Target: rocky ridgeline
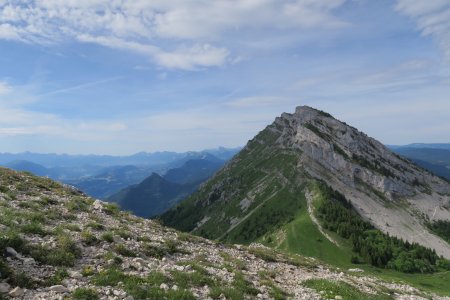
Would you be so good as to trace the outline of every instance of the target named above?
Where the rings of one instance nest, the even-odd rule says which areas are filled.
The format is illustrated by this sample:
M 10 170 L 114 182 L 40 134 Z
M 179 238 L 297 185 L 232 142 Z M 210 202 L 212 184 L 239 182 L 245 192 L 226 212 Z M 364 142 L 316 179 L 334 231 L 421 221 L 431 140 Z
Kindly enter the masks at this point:
M 336 119 L 324 112 L 305 106 L 299 106 L 293 114 L 283 113 L 273 124 L 271 128 L 282 132 L 278 142 L 288 148 L 296 148 L 302 150 L 303 154 L 311 159 L 315 164 L 319 164 L 333 174 L 340 172 L 340 180 L 348 184 L 357 185 L 361 183 L 368 185 L 378 192 L 375 196 L 387 198 L 394 201 L 401 197 L 412 197 L 422 194 L 450 195 L 450 184 L 444 180 L 434 175 L 393 152 L 381 143 L 356 129 Z M 445 198 L 444 204 L 449 204 L 450 198 Z M 313 169 L 308 163 L 304 166 Z
M 164 227 L 155 221 L 143 219 L 119 211 L 117 207 L 89 198 L 77 191 L 47 179 L 35 177 L 29 174 L 0 169 L 0 262 L 0 299 L 199 299 L 346 299 L 350 297 L 354 299 L 421 299 L 425 298 L 445 299 L 435 295 L 425 294 L 410 286 L 382 281 L 365 275 L 359 270 L 341 270 L 323 265 L 312 259 L 275 252 L 262 246 L 223 245 Z
M 438 254 L 450 259 L 450 245 L 430 232 L 424 224 L 438 220 L 450 220 L 450 182 L 436 176 L 393 152 L 378 141 L 324 112 L 305 106 L 299 106 L 293 114 L 285 113 L 266 129 L 277 133 L 279 137 L 274 146 L 290 151 L 295 150 L 299 153 L 298 168 L 304 170 L 314 178 L 322 180 L 349 199 L 357 211 L 377 228 L 391 235 L 435 249 Z

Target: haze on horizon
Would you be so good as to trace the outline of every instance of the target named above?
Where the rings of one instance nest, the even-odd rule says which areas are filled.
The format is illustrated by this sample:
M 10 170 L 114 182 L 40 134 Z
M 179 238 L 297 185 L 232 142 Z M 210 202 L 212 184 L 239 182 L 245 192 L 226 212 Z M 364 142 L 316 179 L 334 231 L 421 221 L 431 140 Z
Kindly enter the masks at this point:
M 84 0 L 70 1 L 48 0 L 0 1 L 0 152 L 24 152 L 87 154 L 129 154 L 138 152 L 198 150 L 220 146 L 231 147 L 241 146 L 283 112 L 293 112 L 297 105 L 308 105 L 325 111 L 387 144 L 406 144 L 416 142 L 439 143 L 450 142 L 450 2 L 446 0 L 415 1 L 411 0 L 381 1 L 359 0 L 240 0 L 222 1 L 188 0 L 141 1 L 131 0 Z

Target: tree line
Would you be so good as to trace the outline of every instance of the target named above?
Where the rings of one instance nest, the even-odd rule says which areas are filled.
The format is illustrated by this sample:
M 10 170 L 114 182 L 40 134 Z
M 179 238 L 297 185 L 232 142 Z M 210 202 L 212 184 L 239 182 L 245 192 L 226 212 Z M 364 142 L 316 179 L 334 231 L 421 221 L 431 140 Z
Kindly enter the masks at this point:
M 442 270 L 450 270 L 450 262 L 442 257 L 438 256 L 434 250 L 422 246 L 416 243 L 411 243 L 384 233 L 379 230 L 374 228 L 370 223 L 364 220 L 354 209 L 349 201 L 341 194 L 331 189 L 323 183 L 319 183 L 319 187 L 321 195 L 316 208 L 317 214 L 326 229 L 335 232 L 340 236 L 351 241 L 354 254 L 352 257 L 352 263 L 366 263 L 377 267 L 391 269 L 407 273 L 430 273 Z

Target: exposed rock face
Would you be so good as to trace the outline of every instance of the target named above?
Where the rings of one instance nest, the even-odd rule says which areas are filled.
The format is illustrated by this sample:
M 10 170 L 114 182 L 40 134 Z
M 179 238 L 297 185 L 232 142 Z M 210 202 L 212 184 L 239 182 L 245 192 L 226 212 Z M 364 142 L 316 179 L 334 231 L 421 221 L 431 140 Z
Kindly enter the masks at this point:
M 428 231 L 423 225 L 424 221 L 441 219 L 450 220 L 450 184 L 391 151 L 379 142 L 354 128 L 333 118 L 327 114 L 308 107 L 303 106 L 297 108 L 294 114 L 284 114 L 274 122 L 272 128 L 281 134 L 276 145 L 283 148 L 295 148 L 302 151 L 298 163 L 298 167 L 304 169 L 313 177 L 324 180 L 328 184 L 346 196 L 362 216 L 366 217 L 371 223 L 380 229 L 392 235 L 436 249 L 437 253 L 450 259 L 450 246 L 445 242 Z
M 0 168 L 0 251 L 10 247 L 8 251 L 17 255 L 8 257 L 0 256 L 0 298 L 34 300 L 72 299 L 173 299 L 224 299 L 232 293 L 243 299 L 273 299 L 275 295 L 297 299 L 322 299 L 321 291 L 305 287 L 307 280 L 321 279 L 348 283 L 359 291 L 362 299 L 369 294 L 390 292 L 394 298 L 402 299 L 445 298 L 425 293 L 407 285 L 390 283 L 368 276 L 355 275 L 354 271 L 350 272 L 329 267 L 311 259 L 296 255 L 286 255 L 258 245 L 247 247 L 236 245 L 228 246 L 179 232 L 162 226 L 155 221 L 143 219 L 119 211 L 109 204 L 94 200 L 49 180 Z
M 307 194 L 305 187 L 312 180 L 321 180 L 347 198 L 362 217 L 369 221 L 377 228 L 391 235 L 435 249 L 438 254 L 450 259 L 450 245 L 429 231 L 425 225 L 426 222 L 438 220 L 450 220 L 450 184 L 393 152 L 374 139 L 324 112 L 302 105 L 292 114 L 284 113 L 262 131 L 243 148 L 241 152 L 212 179 L 205 183 L 202 188 L 183 203 L 162 216 L 163 220 L 167 225 L 207 237 L 235 241 L 246 232 L 243 228 L 251 226 L 247 220 L 254 215 L 261 215 L 264 207 L 271 206 L 274 213 L 277 209 L 277 202 Z M 267 233 L 256 228 L 253 236 L 246 240 L 255 240 Z M 266 216 L 269 221 L 273 220 L 266 209 Z M 253 224 L 259 222 L 253 218 Z M 279 224 L 287 221 L 282 219 Z

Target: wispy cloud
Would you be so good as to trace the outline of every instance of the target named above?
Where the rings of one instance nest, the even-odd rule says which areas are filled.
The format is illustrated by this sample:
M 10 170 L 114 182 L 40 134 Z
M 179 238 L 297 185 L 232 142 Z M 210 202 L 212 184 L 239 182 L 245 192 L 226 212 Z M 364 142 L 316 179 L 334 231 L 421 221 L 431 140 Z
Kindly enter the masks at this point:
M 75 91 L 93 87 L 107 83 L 108 83 L 119 80 L 123 78 L 121 75 L 120 77 L 116 77 L 104 79 L 92 82 L 88 82 L 68 87 L 61 88 L 56 90 L 46 92 L 42 94 L 38 95 L 38 97 L 42 97 L 59 94 L 62 94 Z
M 429 0 L 425 1 L 407 0 L 397 0 L 396 10 L 403 14 L 407 15 L 415 21 L 419 30 L 426 36 L 431 36 L 435 40 L 442 50 L 449 61 L 450 59 L 450 2 L 447 0 Z
M 258 108 L 270 106 L 279 106 L 288 102 L 289 102 L 289 99 L 284 97 L 274 96 L 257 96 L 253 97 L 246 97 L 232 100 L 227 102 L 225 105 L 230 107 L 239 108 L 247 108 L 251 107 L 254 108 Z
M 241 31 L 264 30 L 274 30 L 273 37 L 277 36 L 276 31 L 288 29 L 323 28 L 338 28 L 347 24 L 333 15 L 333 10 L 341 6 L 346 0 L 267 0 L 263 1 L 245 0 L 220 1 L 198 0 L 167 0 L 163 1 L 125 0 L 120 1 L 100 0 L 61 1 L 57 0 L 19 0 L 15 1 L 0 2 L 0 39 L 15 40 L 27 43 L 51 45 L 71 41 L 87 42 L 118 49 L 132 51 L 148 57 L 157 65 L 174 69 L 195 70 L 199 68 L 220 66 L 236 60 L 222 37 L 218 46 L 218 37 L 226 36 L 232 39 L 239 39 Z

